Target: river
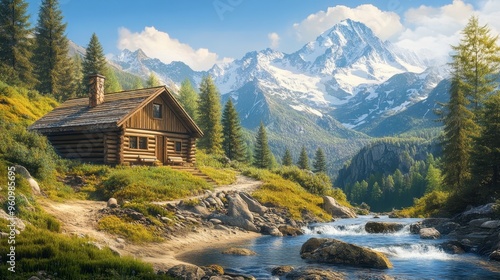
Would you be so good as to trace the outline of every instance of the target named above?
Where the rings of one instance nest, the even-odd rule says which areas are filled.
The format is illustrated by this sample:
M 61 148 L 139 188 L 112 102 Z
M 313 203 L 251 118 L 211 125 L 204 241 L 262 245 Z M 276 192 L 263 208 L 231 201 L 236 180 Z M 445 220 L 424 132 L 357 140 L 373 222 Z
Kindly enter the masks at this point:
M 365 279 L 379 275 L 388 275 L 398 279 L 500 279 L 500 265 L 485 258 L 472 254 L 452 255 L 444 252 L 437 246 L 447 239 L 431 240 L 421 240 L 418 235 L 410 234 L 409 225 L 420 219 L 390 219 L 386 216 L 376 220 L 371 216 L 362 216 L 354 219 L 344 219 L 329 223 L 311 225 L 305 229 L 305 235 L 296 237 L 279 237 L 263 236 L 256 239 L 237 244 L 229 244 L 224 248 L 220 248 L 203 251 L 193 251 L 180 257 L 180 259 L 200 266 L 214 264 L 218 264 L 235 272 L 250 274 L 259 279 L 279 279 L 271 275 L 271 269 L 276 266 L 287 265 L 298 267 L 309 265 L 327 267 L 346 273 L 349 279 Z M 310 237 L 322 237 L 333 238 L 374 249 L 386 253 L 395 268 L 384 270 L 358 268 L 339 265 L 319 265 L 308 262 L 300 258 L 300 248 Z M 390 234 L 370 234 L 363 229 L 367 221 L 383 221 L 400 222 L 408 225 L 400 231 Z M 220 251 L 230 247 L 241 247 L 250 249 L 256 252 L 258 256 L 243 256 L 223 255 Z

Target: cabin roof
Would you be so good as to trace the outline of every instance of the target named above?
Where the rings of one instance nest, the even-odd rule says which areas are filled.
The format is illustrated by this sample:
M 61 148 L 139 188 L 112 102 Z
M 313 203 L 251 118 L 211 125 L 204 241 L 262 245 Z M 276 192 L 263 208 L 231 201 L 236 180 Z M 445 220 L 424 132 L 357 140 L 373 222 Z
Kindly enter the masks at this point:
M 172 109 L 184 122 L 188 129 L 197 137 L 202 137 L 203 133 L 179 103 L 165 86 L 156 87 L 125 91 L 105 94 L 105 101 L 97 106 L 89 107 L 89 98 L 81 98 L 68 100 L 38 120 L 28 128 L 31 130 L 36 130 L 44 133 L 80 130 L 98 128 L 117 128 L 136 112 L 161 94 L 165 94 L 168 102 Z

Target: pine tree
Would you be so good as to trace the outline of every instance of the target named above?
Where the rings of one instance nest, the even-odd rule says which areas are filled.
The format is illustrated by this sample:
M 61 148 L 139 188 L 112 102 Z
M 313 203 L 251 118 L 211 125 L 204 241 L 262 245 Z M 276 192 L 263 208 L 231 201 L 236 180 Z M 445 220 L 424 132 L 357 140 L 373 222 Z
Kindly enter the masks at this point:
M 31 62 L 33 42 L 31 36 L 32 30 L 30 26 L 29 17 L 27 13 L 28 3 L 22 0 L 0 0 L 0 68 L 0 78 L 10 84 L 17 85 L 24 85 L 29 87 L 35 84 L 35 80 L 33 76 L 33 66 Z
M 35 48 L 33 57 L 34 67 L 34 72 L 38 81 L 37 90 L 43 94 L 52 94 L 59 97 L 64 96 L 67 92 L 71 90 L 71 83 L 68 83 L 68 67 L 72 67 L 68 55 L 69 44 L 65 34 L 66 24 L 62 23 L 63 17 L 59 8 L 59 4 L 57 0 L 43 0 L 40 8 L 38 22 L 35 31 Z
M 302 146 L 301 152 L 299 156 L 299 161 L 298 159 L 297 165 L 300 169 L 309 170 L 310 168 L 309 164 L 309 160 L 305 146 Z
M 117 78 L 114 70 L 109 66 L 110 65 L 106 66 L 104 71 L 106 79 L 105 86 L 105 93 L 116 92 L 122 91 L 122 87 L 119 82 Z
M 289 149 L 287 147 L 284 154 L 284 155 L 282 159 L 282 165 L 285 166 L 291 166 L 293 165 L 293 161 L 291 153 Z
M 313 170 L 315 173 L 319 173 L 321 172 L 326 173 L 327 171 L 326 160 L 325 155 L 322 149 L 320 148 L 319 147 L 316 151 L 313 166 Z
M 135 76 L 133 82 L 132 90 L 133 89 L 140 89 L 144 87 L 144 85 L 142 79 L 139 77 Z
M 467 107 L 469 103 L 460 85 L 461 81 L 456 78 L 458 77 L 453 77 L 450 92 L 450 98 L 449 103 L 445 106 L 448 112 L 444 119 L 444 139 L 442 143 L 443 147 L 443 180 L 445 185 L 450 189 L 457 191 L 463 188 L 470 177 L 470 154 L 472 146 L 472 137 L 477 130 L 477 125 L 473 122 L 474 115 Z
M 256 138 L 256 141 L 254 151 L 254 165 L 259 168 L 271 169 L 273 165 L 273 156 L 268 144 L 267 133 L 264 125 L 261 121 L 259 128 Z
M 73 71 L 72 86 L 72 90 L 74 94 L 75 95 L 70 97 L 87 97 L 88 93 L 87 93 L 85 84 L 82 82 L 84 81 L 83 76 L 83 72 L 82 59 L 80 55 L 79 54 L 75 54 L 72 58 Z
M 221 111 L 220 96 L 218 91 L 210 76 L 207 76 L 202 79 L 200 86 L 200 93 L 198 102 L 199 116 L 198 124 L 204 133 L 204 137 L 199 140 L 199 147 L 206 149 L 208 153 L 217 154 L 222 154 L 222 144 L 223 138 L 221 120 Z
M 103 49 L 96 34 L 93 33 L 86 49 L 86 53 L 84 59 L 82 63 L 83 71 L 83 84 L 87 85 L 89 76 L 94 74 L 98 74 L 106 76 L 106 84 L 108 83 L 109 79 L 107 71 L 106 62 Z
M 233 104 L 231 99 L 229 99 L 224 108 L 222 116 L 223 138 L 222 147 L 226 156 L 231 160 L 244 161 L 245 157 L 246 148 L 245 143 L 243 139 L 242 130 L 238 114 Z
M 481 116 L 480 121 L 482 129 L 481 135 L 475 139 L 475 143 L 472 155 L 473 168 L 475 180 L 474 181 L 490 188 L 489 193 L 500 191 L 500 93 L 498 92 L 489 97 L 485 103 L 484 110 Z
M 186 79 L 181 83 L 181 87 L 179 91 L 179 101 L 187 112 L 193 119 L 197 119 L 198 99 L 198 95 L 192 86 L 190 81 L 188 80 L 190 79 Z
M 457 78 L 461 81 L 461 85 L 465 95 L 471 101 L 472 110 L 477 114 L 487 94 L 492 93 L 498 85 L 496 80 L 498 71 L 500 67 L 500 48 L 497 43 L 498 37 L 490 35 L 490 28 L 486 25 L 480 27 L 477 16 L 472 16 L 467 25 L 462 32 L 462 37 L 459 45 L 453 46 L 453 50 L 456 52 L 453 56 L 453 61 L 452 65 Z
M 150 88 L 151 87 L 156 87 L 161 85 L 161 83 L 157 76 L 152 72 L 151 72 L 146 82 L 146 87 Z

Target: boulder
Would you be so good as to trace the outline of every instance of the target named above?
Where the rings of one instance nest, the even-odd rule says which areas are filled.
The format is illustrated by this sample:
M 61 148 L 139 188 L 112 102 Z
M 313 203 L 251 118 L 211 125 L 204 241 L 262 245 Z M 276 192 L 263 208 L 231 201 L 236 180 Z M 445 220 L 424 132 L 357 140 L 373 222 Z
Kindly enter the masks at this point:
M 371 221 L 366 223 L 365 227 L 365 231 L 369 233 L 391 233 L 399 231 L 403 229 L 405 225 L 400 223 L 392 222 L 379 222 Z
M 447 235 L 455 231 L 460 228 L 460 225 L 458 223 L 452 222 L 446 222 L 444 223 L 439 225 L 435 227 L 442 235 Z
M 227 196 L 228 200 L 228 204 L 227 215 L 231 217 L 240 217 L 244 219 L 248 220 L 253 223 L 253 219 L 254 219 L 253 215 L 249 209 L 247 204 L 238 194 L 234 194 L 234 195 Z
M 304 267 L 294 270 L 286 274 L 286 279 L 299 280 L 327 280 L 346 279 L 344 273 L 339 272 L 328 269 L 321 268 L 315 267 Z
M 251 212 L 257 213 L 261 215 L 264 215 L 268 210 L 268 208 L 264 206 L 263 206 L 256 200 L 251 196 L 248 194 L 244 192 L 240 192 L 239 194 L 242 199 L 244 200 L 248 207 Z
M 183 279 L 200 280 L 205 276 L 205 272 L 199 267 L 194 265 L 182 264 L 173 267 L 169 269 L 166 273 L 166 274 L 175 278 Z
M 282 276 L 294 270 L 294 267 L 290 266 L 280 266 L 273 268 L 271 272 L 273 276 Z
M 254 232 L 259 232 L 259 229 L 250 221 L 241 217 L 221 216 L 216 216 L 215 218 L 221 221 L 223 224 L 240 228 L 246 230 Z M 221 225 L 216 225 L 219 226 Z
M 231 255 L 246 256 L 252 256 L 257 255 L 257 253 L 249 249 L 243 248 L 230 248 L 220 252 L 223 254 Z
M 451 254 L 461 254 L 465 253 L 465 251 L 460 242 L 456 241 L 449 241 L 440 245 L 441 247 L 446 253 Z
M 420 229 L 420 238 L 423 239 L 437 239 L 441 237 L 441 234 L 434 228 L 424 228 Z
M 489 218 L 478 218 L 480 219 L 476 219 L 469 221 L 468 225 L 472 227 L 482 227 L 480 226 L 486 222 L 492 220 Z
M 282 237 L 283 235 L 279 229 L 277 227 L 273 226 L 262 226 L 261 229 L 260 233 L 264 235 L 269 235 L 278 237 Z
M 357 216 L 353 210 L 347 207 L 341 205 L 337 203 L 335 199 L 329 196 L 323 196 L 323 209 L 328 213 L 334 218 L 353 218 L 357 217 Z
M 422 223 L 420 222 L 415 222 L 417 223 L 410 224 L 410 233 L 415 234 L 419 234 L 420 230 L 422 227 Z
M 500 227 L 500 220 L 490 220 L 492 221 L 487 221 L 481 224 L 480 228 L 491 229 L 495 229 L 499 227 Z
M 287 225 L 282 225 L 284 226 L 279 226 L 278 230 L 282 233 L 283 236 L 295 236 L 302 235 L 305 233 L 299 228 L 294 227 Z
M 27 181 L 31 188 L 33 193 L 36 195 L 40 195 L 41 193 L 40 187 L 39 186 L 35 179 L 33 178 L 32 177 L 27 169 L 23 166 L 19 165 L 15 165 L 15 172 L 23 176 Z
M 212 277 L 210 276 L 224 275 L 224 268 L 219 265 L 212 264 L 207 266 L 201 267 L 204 271 L 206 276 Z M 212 279 L 211 277 L 210 279 Z
M 322 263 L 339 264 L 361 267 L 386 269 L 387 268 L 392 268 L 392 264 L 384 254 L 371 249 L 359 246 L 334 239 L 326 238 L 310 238 L 307 242 L 303 244 L 300 252 L 301 258 L 311 260 Z
M 500 252 L 499 250 L 495 250 L 497 251 L 493 251 L 489 256 L 489 259 L 492 260 L 496 261 L 500 261 Z
M 107 207 L 112 208 L 117 208 L 119 206 L 117 200 L 114 198 L 110 198 L 107 202 Z

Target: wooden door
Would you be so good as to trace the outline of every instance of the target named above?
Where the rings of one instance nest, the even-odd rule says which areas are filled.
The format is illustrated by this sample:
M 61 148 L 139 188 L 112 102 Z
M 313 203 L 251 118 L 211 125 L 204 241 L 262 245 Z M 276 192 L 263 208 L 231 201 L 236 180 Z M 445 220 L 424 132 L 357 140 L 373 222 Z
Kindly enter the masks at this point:
M 165 141 L 163 136 L 159 135 L 157 136 L 156 137 L 156 157 L 160 162 L 164 163 L 166 162 L 165 149 L 165 144 L 164 146 Z

